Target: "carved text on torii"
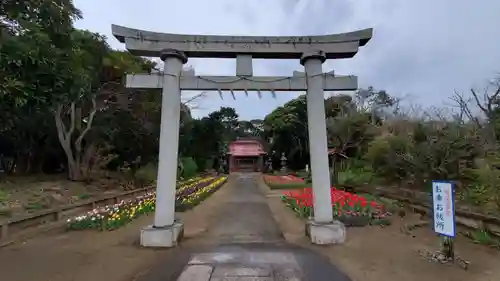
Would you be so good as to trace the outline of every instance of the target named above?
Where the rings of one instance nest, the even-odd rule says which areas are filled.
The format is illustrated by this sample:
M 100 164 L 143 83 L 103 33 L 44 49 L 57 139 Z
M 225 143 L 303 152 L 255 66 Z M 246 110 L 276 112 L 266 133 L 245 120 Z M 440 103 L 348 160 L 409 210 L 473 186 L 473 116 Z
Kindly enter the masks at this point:
M 372 35 L 372 29 L 357 30 L 353 32 L 325 35 L 301 36 L 238 36 L 216 35 L 197 35 L 162 33 L 128 28 L 122 26 L 112 25 L 113 35 L 121 42 L 126 44 L 126 48 L 133 54 L 139 56 L 153 57 L 160 56 L 163 49 L 173 49 L 184 52 L 187 57 L 194 58 L 233 58 L 238 54 L 251 54 L 254 59 L 300 59 L 305 52 L 322 50 L 326 59 L 343 59 L 353 57 L 358 51 L 360 47 L 365 45 L 370 39 Z
M 250 40 L 245 37 L 241 37 L 233 36 L 226 40 L 222 40 L 214 39 L 218 37 L 206 36 L 200 36 L 196 35 L 191 37 L 192 40 L 187 40 L 184 42 L 190 42 L 202 44 L 207 43 L 215 43 L 238 44 L 246 44 L 251 46 L 253 44 L 264 44 L 268 45 L 275 44 L 305 44 L 326 43 L 319 40 L 315 40 L 309 36 L 303 36 L 287 37 L 279 38 L 259 37 L 255 39 Z

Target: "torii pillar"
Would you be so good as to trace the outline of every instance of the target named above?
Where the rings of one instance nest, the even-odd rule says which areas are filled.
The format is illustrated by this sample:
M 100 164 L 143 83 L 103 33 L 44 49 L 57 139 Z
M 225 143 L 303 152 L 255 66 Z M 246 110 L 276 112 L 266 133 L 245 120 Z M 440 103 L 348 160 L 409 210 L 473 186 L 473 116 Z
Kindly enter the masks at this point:
M 180 78 L 183 66 L 188 60 L 187 56 L 181 51 L 166 49 L 161 52 L 160 57 L 164 63 L 162 96 L 159 156 L 157 180 L 155 212 L 153 225 L 146 227 L 141 230 L 141 245 L 147 247 L 171 247 L 176 245 L 179 236 L 182 232 L 183 224 L 179 222 L 175 221 L 175 210 L 177 167 L 179 139 L 181 92 L 180 85 Z
M 326 61 L 325 53 L 321 51 L 305 52 L 300 59 L 300 63 L 304 66 L 307 86 L 307 93 L 306 97 L 307 103 L 308 131 L 311 169 L 312 174 L 313 192 L 313 201 L 314 219 L 306 223 L 307 232 L 313 243 L 318 244 L 324 244 L 341 243 L 345 241 L 345 228 L 342 223 L 333 220 L 333 213 L 331 193 L 330 173 L 329 168 L 326 123 L 324 92 L 322 64 Z

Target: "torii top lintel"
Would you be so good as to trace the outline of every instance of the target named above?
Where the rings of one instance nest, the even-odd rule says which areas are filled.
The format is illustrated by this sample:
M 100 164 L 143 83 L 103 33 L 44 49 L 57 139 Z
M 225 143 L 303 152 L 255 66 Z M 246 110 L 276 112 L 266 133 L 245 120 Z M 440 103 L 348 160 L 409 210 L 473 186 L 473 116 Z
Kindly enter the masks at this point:
M 303 53 L 311 51 L 323 51 L 327 59 L 352 58 L 357 52 L 359 47 L 364 45 L 372 38 L 372 28 L 346 33 L 328 35 L 308 36 L 235 36 L 207 35 L 192 35 L 160 33 L 129 28 L 112 24 L 112 33 L 119 41 L 126 44 L 126 49 L 136 56 L 159 57 L 162 50 L 167 49 L 175 49 L 183 52 L 189 57 L 224 58 L 235 58 L 237 54 L 248 54 L 255 58 L 290 59 L 300 59 Z

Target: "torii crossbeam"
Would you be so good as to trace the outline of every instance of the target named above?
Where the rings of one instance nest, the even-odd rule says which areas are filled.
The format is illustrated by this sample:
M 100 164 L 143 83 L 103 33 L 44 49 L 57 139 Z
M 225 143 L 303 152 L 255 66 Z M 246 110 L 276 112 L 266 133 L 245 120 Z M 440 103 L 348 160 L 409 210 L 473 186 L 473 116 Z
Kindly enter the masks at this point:
M 164 71 L 157 74 L 136 74 L 127 76 L 126 86 L 130 88 L 163 88 L 160 143 L 155 218 L 153 225 L 142 230 L 141 235 L 141 245 L 153 247 L 170 247 L 175 246 L 183 224 L 174 220 L 175 208 L 175 188 L 176 184 L 181 94 L 181 90 L 218 91 L 230 91 L 234 95 L 234 91 L 258 91 L 260 97 L 260 91 L 306 91 L 309 141 L 313 188 L 314 218 L 306 224 L 312 242 L 318 244 L 342 243 L 345 238 L 345 228 L 341 223 L 333 219 L 330 191 L 330 177 L 327 152 L 327 143 L 324 98 L 324 91 L 344 91 L 357 89 L 357 76 L 337 76 L 332 72 L 323 74 L 322 65 L 326 59 L 351 58 L 356 54 L 360 46 L 364 46 L 372 38 L 372 28 L 348 33 L 319 36 L 276 37 L 236 36 L 209 36 L 157 33 L 112 25 L 112 33 L 120 42 L 125 43 L 127 49 L 134 55 L 160 57 L 164 62 Z M 183 72 L 182 67 L 187 61 L 189 57 L 236 58 L 236 76 L 196 76 L 193 70 Z M 296 72 L 291 76 L 263 77 L 253 76 L 252 58 L 277 59 L 299 59 L 306 72 Z
M 210 91 L 272 91 L 306 91 L 307 89 L 305 73 L 301 72 L 295 72 L 293 76 L 289 77 L 285 76 L 252 76 L 248 77 L 244 76 L 196 76 L 190 71 L 186 71 L 181 74 L 180 79 L 180 90 L 187 90 Z M 357 77 L 353 76 L 335 76 L 332 74 L 326 73 L 321 76 L 323 87 L 325 91 L 348 91 L 357 89 Z M 127 75 L 126 80 L 126 88 L 141 88 L 145 89 L 156 88 L 163 88 L 164 78 L 161 72 L 156 74 L 139 74 Z

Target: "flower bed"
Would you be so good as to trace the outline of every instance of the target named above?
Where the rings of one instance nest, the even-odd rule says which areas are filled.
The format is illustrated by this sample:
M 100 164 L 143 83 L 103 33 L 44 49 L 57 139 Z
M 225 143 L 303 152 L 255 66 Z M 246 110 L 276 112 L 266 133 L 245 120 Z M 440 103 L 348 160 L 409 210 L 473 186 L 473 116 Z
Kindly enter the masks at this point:
M 303 179 L 295 176 L 293 175 L 279 176 L 275 175 L 264 175 L 264 180 L 267 185 L 272 189 L 284 189 L 303 188 L 307 186 L 307 185 Z
M 182 195 L 176 197 L 176 210 L 181 212 L 182 211 L 188 210 L 192 208 L 200 203 L 220 188 L 224 184 L 228 177 L 220 177 L 204 185 L 199 185 L 194 187 L 188 188 L 189 192 L 183 191 Z
M 182 187 L 186 187 L 184 186 L 206 179 L 211 177 L 194 177 L 187 180 L 178 182 L 178 186 L 177 184 L 176 189 L 180 189 Z
M 179 186 L 176 191 L 176 198 L 177 200 L 186 196 L 196 191 L 201 188 L 205 187 L 207 185 L 211 182 L 215 180 L 215 177 L 210 176 L 203 178 L 199 178 L 196 180 L 187 182 Z
M 331 192 L 333 213 L 335 218 L 341 221 L 347 226 L 363 226 L 369 224 L 385 224 L 389 223 L 387 217 L 391 214 L 384 210 L 383 204 L 372 199 L 362 196 L 333 188 L 332 187 Z M 302 217 L 308 218 L 313 216 L 313 196 L 311 188 L 304 188 L 302 190 L 284 193 L 281 198 L 284 203 Z
M 156 192 L 150 192 L 132 200 L 124 201 L 114 205 L 97 208 L 85 214 L 68 220 L 67 225 L 69 230 L 88 229 L 114 230 L 128 223 L 141 215 L 153 212 L 155 208 Z M 182 211 L 194 207 L 223 185 L 227 177 L 206 177 L 188 181 L 180 185 L 176 192 L 176 211 Z

